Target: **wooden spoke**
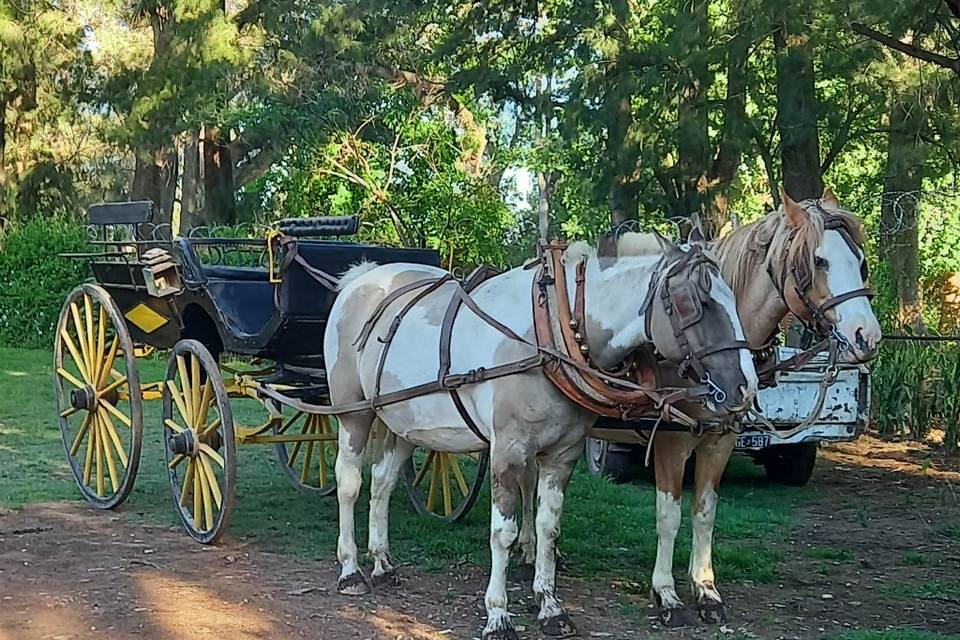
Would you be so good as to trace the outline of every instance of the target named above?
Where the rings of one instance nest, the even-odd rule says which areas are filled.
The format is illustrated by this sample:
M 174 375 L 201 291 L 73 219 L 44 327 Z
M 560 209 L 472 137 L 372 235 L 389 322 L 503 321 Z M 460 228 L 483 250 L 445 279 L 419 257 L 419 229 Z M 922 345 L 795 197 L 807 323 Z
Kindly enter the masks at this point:
M 427 473 L 431 471 L 433 461 L 437 453 L 432 450 L 428 452 L 427 456 L 416 477 L 413 484 L 417 487 L 421 484 Z
M 91 358 L 89 352 L 89 343 L 85 334 L 79 310 L 75 302 L 71 302 L 70 305 L 71 316 L 74 323 L 74 328 L 77 335 L 77 340 L 83 358 L 82 362 L 88 373 L 92 371 L 91 362 Z
M 183 433 L 186 429 L 178 424 L 173 420 L 168 418 L 164 420 L 164 424 L 169 428 L 176 433 Z
M 289 456 L 287 463 L 288 466 L 293 467 L 297 456 L 300 450 L 302 445 L 302 441 L 297 441 L 299 442 L 294 443 L 294 447 Z M 300 434 L 305 435 L 309 426 L 309 421 L 304 421 L 304 423 L 300 429 Z
M 183 420 L 186 424 L 190 425 L 191 421 L 183 398 L 180 393 L 174 381 L 172 380 L 167 380 L 166 383 L 171 394 L 173 400 Z
M 59 413 L 61 418 L 65 418 L 70 416 L 80 410 L 73 407 L 70 407 Z
M 320 451 L 318 456 L 319 470 L 319 487 L 325 487 L 327 483 L 327 462 L 326 458 L 328 441 L 322 441 L 319 443 Z M 320 423 L 320 429 L 325 435 L 329 432 L 326 417 L 318 416 L 317 419 Z
M 192 403 L 193 395 L 191 387 L 191 382 L 188 376 L 187 366 L 183 355 L 177 354 L 176 358 L 178 370 L 180 377 L 183 407 L 185 411 L 184 417 L 187 425 L 191 426 L 195 425 L 192 409 Z
M 225 461 L 223 457 L 214 449 L 209 445 L 205 443 L 201 442 L 199 446 L 200 451 L 218 464 L 221 468 L 225 468 Z
M 106 462 L 112 489 L 115 492 L 119 490 L 119 483 L 117 470 L 112 451 L 112 446 L 109 437 L 106 433 L 106 427 L 104 422 L 99 413 L 93 418 L 99 429 L 99 437 Z
M 449 461 L 454 454 L 442 454 L 443 464 L 441 474 L 445 515 L 449 516 L 453 511 L 450 481 Z
M 78 389 L 82 389 L 86 386 L 81 382 L 74 376 L 68 371 L 62 367 L 57 369 L 57 373 L 63 378 L 69 382 Z
M 303 484 L 307 484 L 309 475 L 310 466 L 312 461 L 314 445 L 314 441 L 308 441 L 306 451 L 304 464 L 301 473 L 301 481 Z
M 186 507 L 188 503 L 187 500 L 189 492 L 193 485 L 193 479 L 195 467 L 195 460 L 190 458 L 182 483 L 179 503 L 181 507 Z
M 101 397 L 107 395 L 121 386 L 127 383 L 128 379 L 126 376 L 124 376 L 105 387 L 97 392 L 98 397 Z
M 91 426 L 88 430 L 88 435 L 83 474 L 83 484 L 87 486 L 91 485 L 92 464 L 94 453 L 94 449 L 97 445 L 96 434 L 96 429 Z
M 215 420 L 201 432 L 198 434 L 201 439 L 207 437 L 219 428 L 221 424 L 221 418 L 219 417 Z
M 128 467 L 128 460 L 126 452 L 118 433 L 109 414 L 105 411 L 101 411 L 98 407 L 98 414 L 104 430 L 118 453 L 118 456 L 124 468 Z
M 114 336 L 111 346 L 104 361 L 103 367 L 100 372 L 97 387 L 100 388 L 106 383 L 108 378 L 114 373 L 113 367 L 120 345 L 120 341 L 118 336 Z M 121 379 L 126 380 L 127 376 L 120 375 L 115 379 L 119 380 Z
M 83 438 L 89 428 L 92 417 L 92 414 L 87 413 L 84 418 L 78 431 L 71 445 L 69 452 L 70 456 L 76 456 L 82 443 Z
M 432 470 L 428 497 L 427 504 L 427 510 L 431 512 L 436 512 L 434 507 L 438 488 L 438 480 L 442 463 L 442 456 L 436 455 L 438 456 L 434 456 L 434 462 L 431 466 Z
M 198 462 L 194 458 L 192 462 L 194 468 L 193 481 L 193 518 L 194 526 L 198 529 L 202 529 L 201 520 L 203 507 L 202 502 L 202 472 Z
M 93 318 L 92 302 L 89 295 L 85 293 L 83 297 L 85 323 L 85 327 L 88 344 L 88 351 L 90 358 L 88 365 L 89 370 L 92 372 L 96 371 L 97 366 L 95 362 L 96 355 L 95 346 L 95 330 Z
M 168 465 L 168 469 L 175 469 L 178 465 L 182 463 L 183 460 L 187 459 L 187 456 L 183 454 L 176 454 L 173 458 Z
M 303 411 L 297 411 L 294 415 L 281 426 L 277 431 L 278 434 L 282 434 L 286 433 L 287 429 L 303 415 Z
M 212 530 L 214 525 L 213 508 L 213 500 L 210 487 L 210 479 L 207 475 L 205 466 L 201 463 L 197 468 L 197 472 L 200 476 L 201 480 L 201 487 L 203 494 L 202 500 L 204 509 L 205 523 L 204 530 Z M 202 455 L 198 458 L 202 461 Z
M 469 488 L 463 475 L 459 462 L 457 454 L 451 454 L 450 459 L 453 472 L 462 495 L 465 499 L 468 496 Z
M 213 392 L 212 384 L 209 379 L 205 383 L 203 389 L 200 402 L 199 415 L 196 425 L 198 431 L 204 430 L 211 403 Z
M 106 309 L 101 305 L 99 308 L 97 331 L 97 338 L 95 354 L 96 355 L 95 370 L 91 372 L 91 379 L 95 380 L 99 380 L 100 367 L 102 366 L 106 340 L 106 328 L 107 324 Z
M 65 327 L 60 330 L 60 334 L 64 344 L 66 345 L 82 377 L 87 383 L 91 383 L 92 379 L 91 375 L 87 370 L 82 356 L 79 352 L 72 338 Z
M 127 416 L 112 404 L 101 397 L 98 401 L 100 406 L 102 406 L 113 415 L 122 423 L 127 427 L 131 427 L 132 423 L 129 417 Z
M 190 397 L 192 414 L 194 418 L 193 427 L 198 430 L 204 425 L 200 420 L 201 403 L 200 374 L 200 362 L 198 358 L 191 356 L 190 361 L 190 372 L 191 376 L 190 383 Z
M 104 444 L 100 436 L 99 426 L 97 422 L 93 423 L 93 432 L 95 436 L 96 481 L 96 489 L 99 497 L 103 497 L 105 492 L 104 459 Z
M 219 510 L 222 505 L 222 496 L 214 470 L 209 458 L 204 452 L 199 457 L 202 463 L 205 477 L 214 501 Z

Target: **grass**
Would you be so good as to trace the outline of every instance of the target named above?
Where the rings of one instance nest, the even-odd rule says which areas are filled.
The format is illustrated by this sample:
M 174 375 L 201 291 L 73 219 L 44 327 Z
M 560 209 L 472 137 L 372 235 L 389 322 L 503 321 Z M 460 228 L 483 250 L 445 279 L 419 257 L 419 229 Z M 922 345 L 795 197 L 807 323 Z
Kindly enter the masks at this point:
M 901 564 L 908 566 L 918 566 L 926 564 L 928 561 L 927 557 L 923 553 L 915 551 L 909 551 L 904 553 L 901 559 Z
M 848 562 L 854 559 L 853 555 L 849 550 L 845 549 L 826 546 L 812 547 L 805 551 L 805 556 L 812 559 L 825 560 L 835 562 Z
M 960 604 L 960 581 L 952 581 L 930 580 L 922 583 L 910 583 L 885 586 L 882 591 L 887 595 L 899 598 L 937 600 L 952 602 Z
M 56 423 L 52 381 L 52 357 L 46 352 L 0 347 L 0 508 L 15 509 L 35 502 L 80 499 L 65 457 Z M 578 469 L 568 493 L 560 549 L 569 572 L 582 576 L 633 582 L 641 593 L 647 590 L 656 552 L 655 493 L 649 483 L 619 486 Z M 255 539 L 259 548 L 323 560 L 334 559 L 337 533 L 336 499 L 303 497 L 291 488 L 278 467 L 272 446 L 238 447 L 237 499 L 230 535 L 237 539 Z M 776 579 L 781 556 L 776 543 L 784 538 L 798 505 L 812 499 L 809 490 L 768 486 L 757 468 L 745 458 L 733 461 L 721 493 L 715 545 L 716 569 L 720 582 L 769 582 Z M 465 521 L 454 526 L 417 516 L 401 484 L 394 495 L 391 510 L 391 543 L 397 560 L 437 571 L 461 561 L 485 567 L 488 563 L 489 494 L 485 491 Z M 157 403 L 146 403 L 144 450 L 139 475 L 131 497 L 120 510 L 126 520 L 178 527 L 164 470 Z M 685 498 L 684 526 L 677 539 L 676 574 L 683 574 L 690 548 L 689 494 Z M 141 362 L 141 380 L 159 380 L 164 364 L 156 359 Z M 259 422 L 261 417 L 255 407 L 233 405 L 237 421 Z M 357 512 L 358 541 L 366 541 L 366 496 L 361 496 Z
M 834 640 L 960 640 L 960 635 L 948 634 L 942 634 L 933 632 L 908 629 L 891 629 L 889 630 L 877 631 L 865 630 L 849 631 L 839 635 L 834 636 Z

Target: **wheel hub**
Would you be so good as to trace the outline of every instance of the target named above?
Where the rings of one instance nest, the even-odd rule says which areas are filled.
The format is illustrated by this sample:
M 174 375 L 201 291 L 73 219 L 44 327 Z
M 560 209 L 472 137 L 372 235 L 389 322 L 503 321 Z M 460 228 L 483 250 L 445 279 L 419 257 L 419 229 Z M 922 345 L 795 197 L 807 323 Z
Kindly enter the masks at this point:
M 86 385 L 80 389 L 74 389 L 70 391 L 70 403 L 73 409 L 92 411 L 96 408 L 97 402 L 97 395 L 91 385 Z
M 197 441 L 192 430 L 187 430 L 180 433 L 171 435 L 167 441 L 168 447 L 171 452 L 175 454 L 196 457 L 198 449 Z

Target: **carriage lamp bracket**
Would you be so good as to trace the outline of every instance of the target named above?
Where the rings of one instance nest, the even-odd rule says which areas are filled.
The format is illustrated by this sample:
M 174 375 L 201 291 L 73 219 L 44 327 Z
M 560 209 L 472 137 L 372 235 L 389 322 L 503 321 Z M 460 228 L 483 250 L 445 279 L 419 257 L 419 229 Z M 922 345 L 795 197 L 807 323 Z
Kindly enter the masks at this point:
M 149 250 L 143 254 L 143 262 L 142 273 L 148 294 L 154 297 L 164 297 L 178 294 L 183 288 L 177 266 L 169 252 L 162 248 L 156 247 Z

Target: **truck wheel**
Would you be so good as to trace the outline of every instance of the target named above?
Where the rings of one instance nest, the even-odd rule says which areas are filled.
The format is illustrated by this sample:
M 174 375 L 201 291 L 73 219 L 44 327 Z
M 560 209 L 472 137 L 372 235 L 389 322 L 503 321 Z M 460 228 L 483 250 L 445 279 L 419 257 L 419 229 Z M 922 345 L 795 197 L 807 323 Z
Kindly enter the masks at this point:
M 595 475 L 605 475 L 611 477 L 616 483 L 623 483 L 633 479 L 633 460 L 632 451 L 615 448 L 611 448 L 610 443 L 606 441 L 587 437 L 585 451 L 586 464 L 589 471 Z
M 773 483 L 781 484 L 786 486 L 799 487 L 805 486 L 810 480 L 815 466 L 817 453 L 817 443 L 804 443 L 798 444 L 775 445 L 763 450 L 759 455 L 759 460 L 764 466 L 768 480 Z

